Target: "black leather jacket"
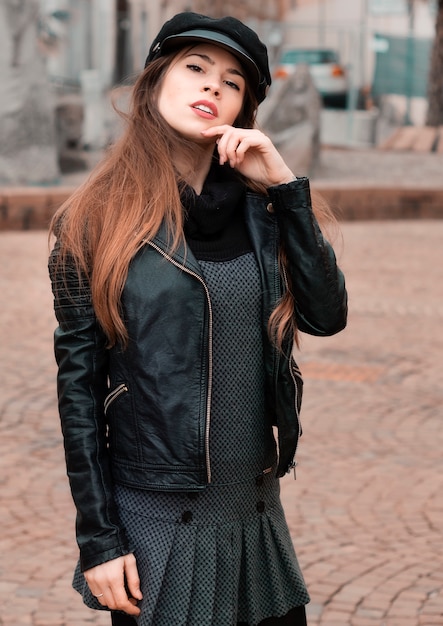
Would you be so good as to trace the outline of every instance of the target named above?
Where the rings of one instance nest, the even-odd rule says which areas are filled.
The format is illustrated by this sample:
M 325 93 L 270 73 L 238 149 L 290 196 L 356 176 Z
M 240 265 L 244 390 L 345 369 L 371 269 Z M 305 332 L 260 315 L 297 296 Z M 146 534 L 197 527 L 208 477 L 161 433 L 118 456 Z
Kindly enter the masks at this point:
M 173 255 L 169 255 L 166 234 L 161 229 L 156 237 L 141 248 L 131 263 L 122 298 L 122 305 L 129 336 L 129 347 L 106 349 L 106 339 L 94 315 L 88 286 L 79 284 L 75 270 L 68 271 L 67 282 L 56 268 L 58 245 L 53 250 L 49 264 L 55 300 L 55 310 L 59 326 L 55 332 L 55 352 L 58 365 L 58 395 L 68 474 L 77 512 L 77 536 L 83 570 L 131 551 L 119 522 L 113 498 L 114 482 L 141 489 L 197 491 L 203 489 L 211 479 L 211 460 L 208 446 L 211 417 L 212 318 L 210 297 L 197 262 L 189 248 L 180 247 Z M 280 477 L 292 467 L 300 431 L 299 414 L 302 388 L 301 378 L 292 356 L 289 342 L 283 354 L 276 350 L 268 339 L 267 326 L 269 316 L 284 290 L 277 259 L 280 237 L 286 250 L 290 280 L 297 305 L 297 326 L 302 331 L 319 336 L 337 333 L 346 326 L 347 306 L 343 275 L 337 267 L 332 248 L 323 238 L 311 209 L 308 179 L 298 179 L 292 183 L 269 188 L 269 198 L 248 192 L 245 205 L 246 224 L 261 276 L 263 297 L 262 324 L 265 350 L 266 410 L 278 428 L 279 460 L 277 473 Z

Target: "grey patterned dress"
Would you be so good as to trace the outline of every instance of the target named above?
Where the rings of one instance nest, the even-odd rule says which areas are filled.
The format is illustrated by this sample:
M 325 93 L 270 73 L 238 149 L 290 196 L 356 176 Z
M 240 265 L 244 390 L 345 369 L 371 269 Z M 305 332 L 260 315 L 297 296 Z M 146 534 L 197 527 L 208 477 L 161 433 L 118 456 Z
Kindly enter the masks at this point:
M 231 626 L 240 621 L 253 626 L 268 617 L 285 615 L 291 608 L 309 603 L 309 599 L 296 557 L 280 502 L 278 481 L 275 477 L 276 449 L 271 425 L 264 417 L 264 379 L 261 328 L 261 291 L 259 274 L 253 253 L 248 252 L 227 261 L 199 261 L 209 290 L 213 309 L 213 389 L 210 440 L 212 482 L 203 493 L 195 494 L 143 491 L 117 486 L 115 492 L 122 523 L 135 549 L 142 587 L 141 615 L 137 619 L 138 626 Z M 85 603 L 92 608 L 102 608 L 91 594 L 77 567 L 73 585 L 83 596 Z

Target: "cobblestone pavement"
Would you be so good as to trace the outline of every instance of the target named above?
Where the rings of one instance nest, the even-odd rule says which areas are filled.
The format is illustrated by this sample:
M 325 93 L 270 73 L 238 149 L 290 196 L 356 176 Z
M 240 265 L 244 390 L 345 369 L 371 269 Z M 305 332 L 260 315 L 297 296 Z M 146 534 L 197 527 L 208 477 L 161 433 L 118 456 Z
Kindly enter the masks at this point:
M 333 338 L 304 337 L 299 360 L 306 379 L 303 411 L 304 435 L 300 444 L 297 480 L 289 476 L 282 479 L 282 496 L 294 541 L 313 600 L 308 608 L 309 626 L 434 626 L 443 624 L 443 385 L 443 299 L 443 221 L 345 222 L 340 257 L 350 292 L 349 328 Z M 1 390 L 0 401 L 0 477 L 2 506 L 0 512 L 0 626 L 80 626 L 109 624 L 106 615 L 86 609 L 69 585 L 77 552 L 74 539 L 74 515 L 66 480 L 55 398 L 55 366 L 52 353 L 52 333 L 55 326 L 46 268 L 47 246 L 45 232 L 1 232 L 0 237 L 0 343 Z

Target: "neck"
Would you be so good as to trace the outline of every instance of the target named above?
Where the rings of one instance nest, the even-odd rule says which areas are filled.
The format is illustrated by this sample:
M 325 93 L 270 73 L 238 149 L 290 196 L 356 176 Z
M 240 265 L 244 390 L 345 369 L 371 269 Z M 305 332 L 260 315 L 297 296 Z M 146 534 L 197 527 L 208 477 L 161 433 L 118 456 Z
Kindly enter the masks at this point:
M 214 144 L 206 144 L 203 146 L 199 145 L 194 156 L 194 158 L 191 166 L 190 166 L 189 155 L 178 155 L 175 160 L 175 166 L 180 175 L 186 180 L 187 184 L 193 188 L 198 195 L 200 195 L 205 181 L 211 166 L 212 159 L 214 148 Z

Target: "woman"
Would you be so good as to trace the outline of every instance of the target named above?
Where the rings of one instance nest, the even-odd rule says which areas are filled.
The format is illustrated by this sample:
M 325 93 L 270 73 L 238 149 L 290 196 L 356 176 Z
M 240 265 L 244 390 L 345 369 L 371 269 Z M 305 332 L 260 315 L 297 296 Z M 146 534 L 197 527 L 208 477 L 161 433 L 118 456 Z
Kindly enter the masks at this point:
M 299 331 L 320 335 L 335 334 L 346 325 L 346 295 L 343 278 L 311 208 L 308 180 L 294 176 L 268 138 L 253 125 L 257 107 L 271 83 L 266 49 L 253 31 L 234 18 L 213 19 L 187 11 L 166 22 L 150 49 L 145 68 L 135 85 L 126 132 L 87 183 L 55 215 L 51 230 L 58 238 L 49 262 L 59 328 L 55 331 L 59 404 L 71 490 L 77 509 L 77 539 L 81 554 L 73 584 L 90 608 L 111 610 L 113 625 L 168 626 L 306 624 L 304 605 L 309 601 L 279 499 L 279 478 L 295 466 L 302 381 L 290 351 Z M 273 424 L 278 428 L 278 452 L 273 436 Z

